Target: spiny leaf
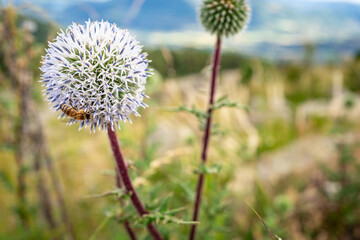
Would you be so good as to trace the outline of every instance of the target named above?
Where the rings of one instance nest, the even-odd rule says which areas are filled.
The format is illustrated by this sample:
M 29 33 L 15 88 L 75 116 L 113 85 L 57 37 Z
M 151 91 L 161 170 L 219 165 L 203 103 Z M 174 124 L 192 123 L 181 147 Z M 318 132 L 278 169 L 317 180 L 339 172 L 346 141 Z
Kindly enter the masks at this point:
M 214 164 L 210 166 L 206 166 L 206 165 L 202 163 L 199 168 L 200 169 L 195 169 L 194 172 L 196 174 L 214 174 L 218 173 L 221 169 L 221 165 L 215 164 Z
M 216 110 L 221 108 L 224 107 L 230 107 L 240 109 L 244 109 L 248 111 L 249 109 L 250 108 L 246 105 L 242 105 L 235 102 L 230 101 L 227 96 L 222 96 L 224 97 L 219 98 L 211 107 L 212 110 Z
M 173 216 L 178 213 L 186 209 L 186 207 L 179 207 L 181 208 L 172 209 L 165 212 L 163 213 L 167 215 Z
M 174 217 L 173 216 L 164 214 L 159 212 L 155 212 L 150 214 L 144 215 L 142 219 L 138 219 L 140 220 L 140 222 L 148 224 L 151 222 L 155 222 L 157 224 L 161 223 L 164 224 L 169 224 L 171 223 L 188 225 L 199 224 L 199 222 L 195 221 L 188 221 Z
M 224 135 L 225 133 L 225 131 L 220 128 L 220 124 L 219 123 L 215 123 L 213 124 L 212 125 L 211 130 L 211 134 L 214 135 Z
M 119 199 L 120 197 L 124 198 L 128 198 L 126 197 L 130 194 L 126 194 L 126 193 L 125 189 L 121 189 L 119 188 L 117 189 L 103 193 L 99 194 L 95 194 L 86 196 L 86 198 L 99 198 L 103 197 L 116 195 Z
M 168 210 L 168 208 L 172 194 L 170 194 L 166 197 L 161 199 L 156 199 L 155 201 L 146 204 L 147 208 L 148 209 L 149 209 L 153 212 L 158 212 L 166 214 L 169 214 L 169 211 L 173 211 L 172 210 Z M 176 209 L 175 209 L 174 210 L 178 210 Z M 182 207 L 181 209 L 183 209 Z
M 158 207 L 158 211 L 162 212 L 166 211 L 167 208 L 169 204 L 169 201 L 171 197 L 171 195 L 168 196 L 162 201 Z
M 202 111 L 196 108 L 194 105 L 190 108 L 187 107 L 183 105 L 182 106 L 172 109 L 171 110 L 171 111 L 180 112 L 185 112 L 193 114 L 198 120 L 199 121 L 200 129 L 200 130 L 204 130 L 205 128 L 206 118 L 208 117 L 208 113 L 204 111 Z
M 196 108 L 193 104 L 191 108 L 184 106 L 186 105 L 180 105 L 182 106 L 172 109 L 172 110 L 176 112 L 187 112 L 192 114 L 198 118 L 199 119 L 203 119 L 207 117 L 208 115 L 207 113 Z
M 198 120 L 200 124 L 200 130 L 204 130 L 205 129 L 206 121 L 209 115 L 207 111 L 203 111 L 199 109 L 195 106 L 193 104 L 191 108 L 185 106 L 185 105 L 178 106 L 180 107 L 170 109 L 170 111 L 181 112 L 185 112 L 193 114 Z M 231 107 L 239 109 L 244 109 L 248 110 L 248 106 L 244 105 L 241 105 L 235 102 L 231 102 L 228 98 L 227 96 L 224 96 L 220 98 L 209 108 L 213 111 L 219 109 L 223 107 Z M 218 134 L 222 132 L 216 131 L 214 131 L 213 134 Z

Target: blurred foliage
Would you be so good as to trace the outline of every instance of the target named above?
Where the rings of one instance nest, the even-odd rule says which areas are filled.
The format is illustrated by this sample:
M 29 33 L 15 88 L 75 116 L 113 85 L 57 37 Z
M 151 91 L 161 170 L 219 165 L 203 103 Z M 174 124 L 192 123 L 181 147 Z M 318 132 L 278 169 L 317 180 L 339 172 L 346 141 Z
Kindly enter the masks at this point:
M 315 49 L 309 44 L 304 51 L 304 63 L 276 63 L 225 52 L 222 58 L 221 72 L 225 74 L 227 69 L 235 69 L 238 74 L 234 83 L 222 76 L 221 85 L 231 84 L 229 88 L 221 89 L 229 98 L 218 98 L 214 120 L 222 132 L 212 138 L 209 166 L 205 167 L 199 164 L 201 132 L 197 120 L 202 121 L 206 115 L 203 104 L 196 101 L 204 95 L 202 88 L 193 89 L 181 82 L 180 76 L 202 72 L 207 73 L 211 58 L 211 52 L 192 49 L 148 49 L 155 73 L 149 81 L 149 109 L 141 110 L 142 117 L 134 120 L 134 125 L 123 125 L 119 137 L 134 183 L 146 205 L 154 213 L 143 219 L 138 218 L 126 195 L 114 188 L 115 184 L 111 151 L 104 133 L 89 134 L 86 130 L 77 133 L 76 126 L 66 127 L 42 102 L 39 74 L 40 60 L 48 39 L 53 39 L 53 27 L 48 24 L 13 14 L 18 31 L 16 59 L 26 58 L 21 43 L 24 19 L 37 23 L 37 30 L 31 34 L 36 38 L 31 47 L 35 60 L 29 65 L 33 75 L 32 96 L 40 107 L 39 114 L 46 124 L 46 133 L 56 169 L 60 174 L 66 194 L 65 198 L 78 239 L 126 239 L 127 235 L 122 223 L 126 220 L 130 221 L 140 239 L 149 239 L 143 225 L 148 221 L 156 221 L 166 239 L 186 239 L 188 234 L 197 173 L 207 172 L 198 239 L 269 239 L 267 232 L 256 215 L 241 200 L 246 199 L 262 217 L 273 233 L 284 239 L 359 239 L 360 213 L 359 183 L 360 156 L 359 145 L 345 141 L 337 143 L 337 150 L 324 165 L 312 167 L 315 172 L 308 176 L 307 172 L 291 173 L 274 182 L 270 182 L 278 173 L 271 173 L 270 180 L 251 171 L 251 182 L 237 181 L 238 170 L 250 168 L 256 170 L 262 156 L 284 148 L 288 145 L 310 135 L 333 136 L 359 135 L 358 118 L 351 115 L 358 108 L 360 69 L 359 54 L 338 66 L 327 64 L 314 64 L 311 59 Z M 17 118 L 19 96 L 14 92 L 9 72 L 4 63 L 5 51 L 9 49 L 0 35 L 0 213 L 0 239 L 54 239 L 64 232 L 63 228 L 50 230 L 40 214 L 35 184 L 35 170 L 31 167 L 27 167 L 28 207 L 31 220 L 29 226 L 23 226 L 18 219 L 20 208 L 16 203 L 15 194 L 17 186 L 14 156 L 17 145 L 14 136 L 14 123 Z M 329 114 L 331 105 L 337 98 L 333 96 L 334 74 L 338 70 L 343 78 L 342 92 L 349 93 L 343 98 L 337 114 Z M 246 127 L 241 124 L 245 121 L 255 128 L 260 141 L 253 152 Z M 325 101 L 327 105 L 323 108 L 306 108 L 304 119 L 297 120 L 298 110 L 320 100 Z M 175 112 L 161 111 L 162 107 L 182 105 Z M 239 88 L 249 98 L 239 103 Z M 232 189 L 233 184 L 249 191 L 239 192 Z M 285 110 L 276 108 L 279 102 L 285 105 Z M 0 14 L 0 31 L 3 27 L 3 18 Z M 296 154 L 312 157 L 304 151 Z M 121 205 L 117 199 L 120 195 L 124 201 Z M 249 107 L 249 111 L 243 109 L 243 104 Z M 309 143 L 316 148 L 317 142 Z
M 360 89 L 360 85 L 359 81 L 355 80 L 360 78 L 360 59 L 358 58 L 356 58 L 356 60 L 352 62 L 348 63 L 348 67 L 345 70 L 345 83 L 349 90 L 353 91 L 354 92 L 359 93 Z
M 276 149 L 292 141 L 296 138 L 296 130 L 294 126 L 286 123 L 284 120 L 278 119 L 273 119 L 275 120 L 270 120 L 258 127 L 262 141 L 262 144 L 260 145 L 258 149 L 258 153 L 262 153 L 271 150 Z
M 360 224 L 360 203 L 359 199 L 360 189 L 360 182 L 359 178 L 360 172 L 360 164 L 354 155 L 354 151 L 359 151 L 359 143 L 354 143 L 350 144 L 345 142 L 339 142 L 336 146 L 339 154 L 335 168 L 331 168 L 325 165 L 322 166 L 323 172 L 325 173 L 324 182 L 319 184 L 318 188 L 322 198 L 326 204 L 321 206 L 322 214 L 322 229 L 326 229 L 328 232 L 327 234 L 335 239 L 341 239 L 346 238 L 351 239 L 355 239 L 359 238 L 358 227 Z M 308 229 L 313 231 L 312 235 L 316 235 L 320 234 L 321 230 L 317 229 Z
M 360 207 L 360 199 L 359 201 L 360 187 L 359 177 L 360 165 L 359 158 L 354 155 L 358 155 L 360 148 L 358 143 L 352 144 L 341 142 L 336 145 L 339 156 L 334 166 L 330 166 L 325 163 L 320 166 L 317 177 L 309 176 L 309 179 L 293 179 L 296 177 L 287 177 L 287 182 L 280 183 L 277 187 L 272 190 L 265 188 L 266 184 L 259 183 L 255 183 L 254 197 L 255 201 L 253 206 L 259 213 L 273 233 L 275 233 L 283 239 L 359 239 L 358 227 L 360 223 L 359 213 Z M 266 229 L 262 229 L 261 236 L 257 231 L 255 226 L 258 219 L 250 213 L 246 215 L 248 222 L 239 235 L 244 236 L 244 239 L 254 239 L 265 238 L 267 234 Z M 294 190 L 300 193 L 293 193 Z
M 160 74 L 166 78 L 169 77 L 169 73 L 168 68 L 171 67 L 175 69 L 177 76 L 182 76 L 194 73 L 198 73 L 211 63 L 211 51 L 200 50 L 191 48 L 181 49 L 169 50 L 166 52 L 160 49 L 145 49 L 149 54 L 149 59 L 153 59 L 151 64 Z M 221 64 L 221 70 L 237 68 L 244 65 L 241 69 L 243 70 L 245 76 L 244 81 L 247 82 L 252 74 L 251 66 L 247 65 L 247 58 L 235 53 L 229 53 L 225 51 L 222 55 Z

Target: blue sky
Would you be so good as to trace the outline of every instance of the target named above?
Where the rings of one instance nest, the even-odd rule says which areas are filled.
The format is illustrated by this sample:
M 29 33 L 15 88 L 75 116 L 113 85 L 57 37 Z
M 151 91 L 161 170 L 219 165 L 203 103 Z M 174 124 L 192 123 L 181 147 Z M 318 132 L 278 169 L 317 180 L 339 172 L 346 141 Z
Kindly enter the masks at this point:
M 285 56 L 287 59 L 298 58 L 302 47 L 306 43 L 319 44 L 319 50 L 324 58 L 337 58 L 339 54 L 344 58 L 350 57 L 356 48 L 360 48 L 356 43 L 356 39 L 360 40 L 360 0 L 249 0 L 252 10 L 252 18 L 247 31 L 226 40 L 225 49 L 269 57 Z M 50 17 L 64 27 L 72 21 L 82 22 L 89 18 L 100 20 L 103 19 L 115 22 L 121 27 L 128 28 L 136 35 L 140 41 L 147 45 L 154 46 L 165 46 L 205 48 L 211 48 L 215 38 L 204 31 L 198 21 L 196 14 L 200 0 L 62 0 L 54 1 L 44 0 L 14 0 L 17 6 L 24 8 L 34 5 L 43 9 L 41 15 Z

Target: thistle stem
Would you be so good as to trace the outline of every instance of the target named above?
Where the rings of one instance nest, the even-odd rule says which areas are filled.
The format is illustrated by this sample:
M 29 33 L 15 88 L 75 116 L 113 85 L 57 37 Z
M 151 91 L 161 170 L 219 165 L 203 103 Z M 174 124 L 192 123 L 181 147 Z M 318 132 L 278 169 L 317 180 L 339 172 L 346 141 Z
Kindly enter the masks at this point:
M 130 225 L 130 224 L 126 219 L 123 224 L 131 240 L 135 240 L 137 239 L 135 234 L 133 230 Z M 123 188 L 122 187 L 122 185 L 120 175 L 118 169 L 116 169 L 116 178 L 115 176 L 116 183 L 116 187 L 119 189 Z M 123 200 L 121 196 L 118 197 L 121 206 L 123 206 Z
M 212 111 L 212 105 L 214 104 L 214 100 L 216 88 L 216 81 L 219 69 L 221 54 L 221 37 L 217 35 L 217 40 L 216 42 L 213 60 L 212 74 L 211 79 L 211 86 L 209 102 L 208 110 L 207 111 L 208 115 L 207 115 L 205 131 L 203 139 L 203 145 L 201 157 L 202 164 L 206 164 L 207 160 L 207 151 L 211 133 Z M 201 202 L 203 187 L 205 175 L 204 173 L 200 173 L 198 179 L 196 196 L 193 214 L 193 221 L 198 221 L 199 214 Z M 194 240 L 195 238 L 197 228 L 197 224 L 193 225 L 192 224 L 189 240 Z
M 117 137 L 116 131 L 111 129 L 110 123 L 107 127 L 108 136 L 112 149 L 116 164 L 120 177 L 125 188 L 127 193 L 131 195 L 130 198 L 134 207 L 137 211 L 140 216 L 143 216 L 149 213 L 145 208 L 142 203 L 135 190 L 132 184 L 123 156 L 121 152 Z M 147 225 L 148 231 L 155 240 L 163 240 L 163 239 L 156 227 L 153 223 Z

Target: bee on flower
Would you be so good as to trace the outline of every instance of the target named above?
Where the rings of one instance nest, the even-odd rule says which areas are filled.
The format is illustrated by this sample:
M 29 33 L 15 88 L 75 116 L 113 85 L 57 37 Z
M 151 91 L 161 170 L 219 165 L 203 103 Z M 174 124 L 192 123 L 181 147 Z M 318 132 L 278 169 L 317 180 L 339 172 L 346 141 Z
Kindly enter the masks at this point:
M 142 52 L 142 48 L 133 36 L 126 30 L 121 29 L 107 21 L 95 22 L 89 20 L 83 25 L 74 23 L 65 30 L 60 32 L 54 41 L 50 43 L 42 62 L 42 80 L 47 101 L 54 104 L 53 108 L 61 113 L 60 117 L 68 116 L 69 120 L 68 124 L 80 123 L 79 129 L 90 124 L 90 131 L 95 131 L 96 127 L 106 130 L 109 123 L 114 130 L 116 124 L 120 128 L 119 121 L 130 121 L 130 115 L 140 116 L 138 107 L 148 107 L 143 101 L 145 94 L 145 86 L 147 78 L 152 74 L 148 66 L 149 61 L 146 53 Z

